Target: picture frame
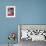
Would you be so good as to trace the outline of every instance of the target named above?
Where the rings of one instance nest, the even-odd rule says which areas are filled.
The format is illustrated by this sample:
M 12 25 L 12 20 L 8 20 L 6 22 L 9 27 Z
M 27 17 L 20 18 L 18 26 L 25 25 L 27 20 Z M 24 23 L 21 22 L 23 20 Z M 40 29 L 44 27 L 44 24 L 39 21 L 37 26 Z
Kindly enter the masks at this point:
M 16 6 L 6 6 L 6 17 L 8 18 L 12 18 L 16 17 Z

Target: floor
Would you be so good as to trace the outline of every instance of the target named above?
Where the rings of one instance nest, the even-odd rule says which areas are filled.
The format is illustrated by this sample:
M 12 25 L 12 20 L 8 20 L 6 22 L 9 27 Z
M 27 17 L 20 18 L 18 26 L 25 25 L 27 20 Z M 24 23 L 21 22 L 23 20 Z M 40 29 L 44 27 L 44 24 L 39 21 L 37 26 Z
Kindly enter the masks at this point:
M 44 41 L 36 41 L 32 42 L 31 40 L 25 41 L 26 40 L 21 40 L 19 44 L 15 44 L 12 46 L 46 46 L 46 42 Z M 0 44 L 0 46 L 9 46 L 6 44 Z M 11 46 L 11 45 L 10 44 L 10 46 Z
M 20 45 L 21 46 L 46 46 L 46 42 L 44 41 L 36 41 L 32 42 L 31 40 L 25 41 L 26 40 L 21 40 Z
M 8 46 L 8 44 L 0 44 L 0 46 Z M 9 45 L 12 46 L 18 46 L 18 44 L 13 44 L 15 45 Z

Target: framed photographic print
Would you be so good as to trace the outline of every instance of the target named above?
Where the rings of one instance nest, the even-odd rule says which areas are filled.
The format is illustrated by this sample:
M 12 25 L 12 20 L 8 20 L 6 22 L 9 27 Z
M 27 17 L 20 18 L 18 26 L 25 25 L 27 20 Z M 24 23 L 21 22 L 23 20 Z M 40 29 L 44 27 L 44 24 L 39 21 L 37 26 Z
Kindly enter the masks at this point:
M 16 11 L 15 13 L 16 9 L 16 6 L 6 6 L 6 17 L 12 18 L 10 17 L 16 17 Z

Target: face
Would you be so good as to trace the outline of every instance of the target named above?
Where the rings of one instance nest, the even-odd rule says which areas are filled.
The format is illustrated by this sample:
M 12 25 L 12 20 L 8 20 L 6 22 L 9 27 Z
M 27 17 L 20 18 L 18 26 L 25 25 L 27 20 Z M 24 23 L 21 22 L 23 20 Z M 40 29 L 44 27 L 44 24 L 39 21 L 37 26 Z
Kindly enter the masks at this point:
M 10 14 L 14 14 L 14 8 L 8 8 L 8 13 Z

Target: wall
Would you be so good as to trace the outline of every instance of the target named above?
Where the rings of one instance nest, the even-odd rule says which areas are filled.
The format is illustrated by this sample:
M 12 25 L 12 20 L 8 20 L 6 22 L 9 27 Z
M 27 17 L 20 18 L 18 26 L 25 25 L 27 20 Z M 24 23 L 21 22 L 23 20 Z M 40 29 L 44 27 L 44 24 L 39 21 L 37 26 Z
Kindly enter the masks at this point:
M 16 1 L 17 9 L 17 13 L 19 14 L 17 14 L 19 17 L 19 21 L 20 19 L 19 23 L 24 24 L 46 24 L 46 0 L 18 0 Z
M 8 37 L 9 32 L 16 32 L 16 35 L 18 31 L 17 30 L 17 24 L 46 24 L 46 0 L 0 0 L 0 44 L 3 44 L 1 43 L 6 44 L 8 43 L 7 35 Z M 6 16 L 6 11 L 5 6 L 7 6 L 8 5 L 15 5 L 16 7 L 16 18 L 8 18 L 4 17 Z M 17 44 L 17 39 L 16 42 Z
M 6 18 L 6 6 L 11 5 L 15 5 L 16 7 L 16 1 L 11 1 L 13 0 L 9 1 L 11 0 L 0 0 L 0 44 L 7 44 L 9 42 L 8 38 L 8 34 L 11 32 L 16 32 L 16 36 L 17 34 L 17 19 L 18 21 L 17 17 L 15 18 Z M 18 43 L 17 38 L 15 42 L 17 43 L 17 41 Z

